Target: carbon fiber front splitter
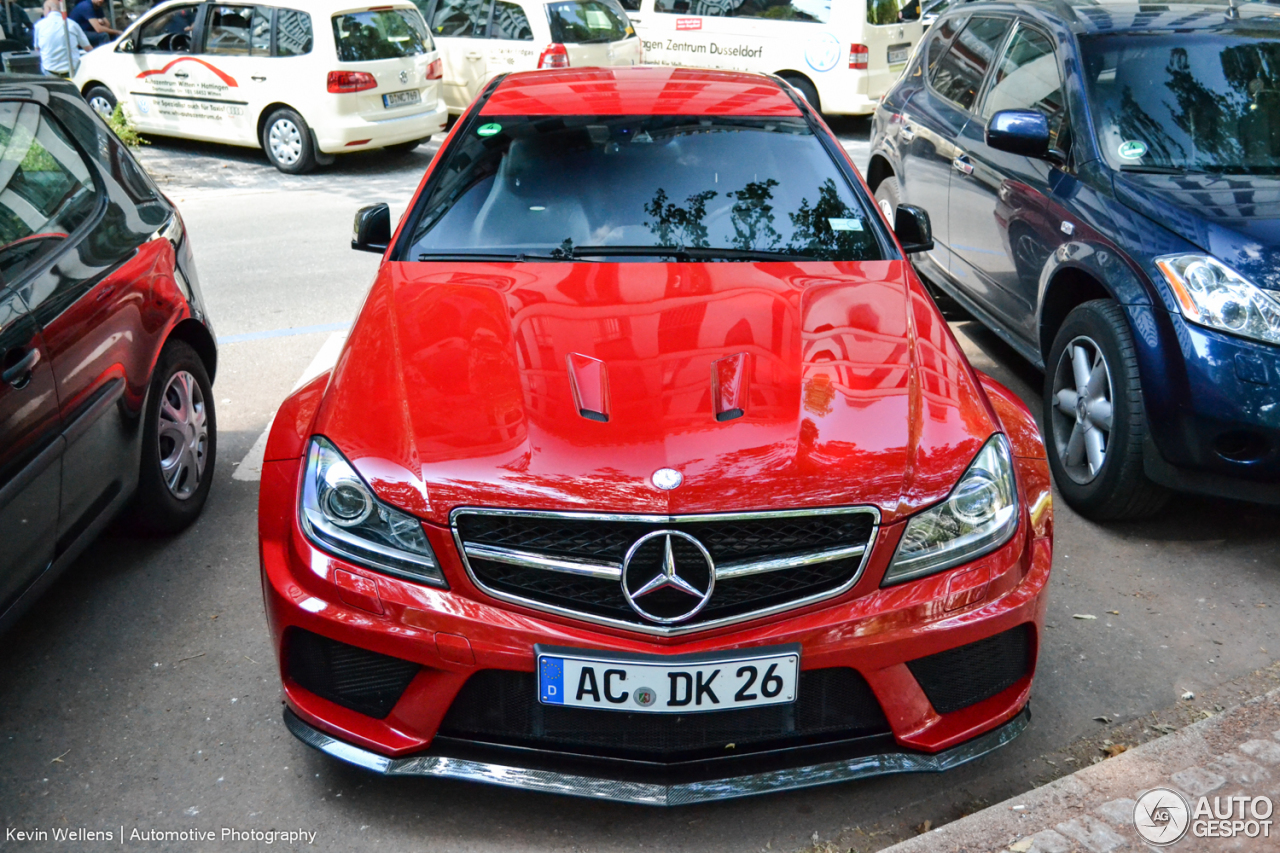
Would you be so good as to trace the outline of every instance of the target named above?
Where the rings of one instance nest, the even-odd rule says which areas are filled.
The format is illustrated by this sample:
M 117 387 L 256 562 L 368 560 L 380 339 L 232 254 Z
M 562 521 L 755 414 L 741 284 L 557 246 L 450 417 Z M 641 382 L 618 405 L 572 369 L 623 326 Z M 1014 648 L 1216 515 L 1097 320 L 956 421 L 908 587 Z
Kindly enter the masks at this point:
M 888 752 L 802 766 L 701 781 L 662 783 L 625 780 L 436 754 L 392 758 L 340 741 L 310 726 L 286 708 L 283 716 L 287 728 L 304 743 L 340 760 L 389 776 L 421 776 L 464 780 L 535 791 L 654 806 L 686 805 L 798 789 L 889 774 L 911 772 L 940 772 L 962 765 L 1001 747 L 1018 736 L 1031 720 L 1028 706 L 1013 718 L 999 727 L 948 750 L 933 754 L 910 752 Z

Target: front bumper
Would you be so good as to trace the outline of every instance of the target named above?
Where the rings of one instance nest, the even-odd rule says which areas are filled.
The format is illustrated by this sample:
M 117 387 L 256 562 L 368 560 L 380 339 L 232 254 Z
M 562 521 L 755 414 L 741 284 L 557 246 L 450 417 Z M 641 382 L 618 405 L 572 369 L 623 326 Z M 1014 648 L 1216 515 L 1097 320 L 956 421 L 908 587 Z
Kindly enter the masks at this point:
M 492 760 L 463 757 L 466 752 L 441 743 L 421 754 L 394 759 L 342 742 L 305 723 L 289 709 L 284 710 L 284 725 L 302 742 L 330 756 L 385 776 L 421 776 L 479 782 L 505 787 L 644 805 L 677 806 L 780 792 L 897 773 L 946 771 L 978 758 L 1012 741 L 1031 722 L 1029 705 L 1010 721 L 957 747 L 934 754 L 911 751 L 872 752 L 833 761 L 699 781 L 647 781 L 623 779 L 528 766 L 530 755 L 510 754 L 511 765 Z
M 320 152 L 336 154 L 370 149 L 425 139 L 444 130 L 448 117 L 447 107 L 441 98 L 432 109 L 415 114 L 377 121 L 369 121 L 357 115 L 338 114 L 330 121 L 318 124 L 314 128 Z
M 259 518 L 264 597 L 294 734 L 330 754 L 387 774 L 449 776 L 530 788 L 655 803 L 691 802 L 823 783 L 878 773 L 945 769 L 1003 744 L 1022 728 L 1043 624 L 1052 547 L 1048 468 L 1043 459 L 1016 459 L 1022 517 L 1019 532 L 1007 545 L 974 562 L 937 575 L 882 589 L 879 584 L 901 534 L 902 522 L 883 525 L 860 581 L 840 597 L 747 622 L 675 637 L 652 637 L 496 602 L 471 584 L 447 529 L 424 525 L 451 588 L 443 591 L 369 571 L 316 549 L 302 536 L 296 513 L 300 459 L 270 461 L 264 464 Z M 883 726 L 872 732 L 838 733 L 820 741 L 799 739 L 747 748 L 720 743 L 715 754 L 655 760 L 539 740 L 498 739 L 452 733 L 442 724 L 473 676 L 496 671 L 532 678 L 536 644 L 644 654 L 698 654 L 789 644 L 800 645 L 802 672 L 853 669 L 883 713 Z M 291 644 L 305 634 L 408 662 L 414 670 L 383 709 L 362 713 L 308 690 L 290 674 Z M 910 667 L 923 658 L 1015 632 L 1026 634 L 1027 664 L 999 687 L 969 703 L 939 713 Z M 643 765 L 650 776 L 636 779 L 634 771 Z M 682 768 L 698 778 L 679 778 Z

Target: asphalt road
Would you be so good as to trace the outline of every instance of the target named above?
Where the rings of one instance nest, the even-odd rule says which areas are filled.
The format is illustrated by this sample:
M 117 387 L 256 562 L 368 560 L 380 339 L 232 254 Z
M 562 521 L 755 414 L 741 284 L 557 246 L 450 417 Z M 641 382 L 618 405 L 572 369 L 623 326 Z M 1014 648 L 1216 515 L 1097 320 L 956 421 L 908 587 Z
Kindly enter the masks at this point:
M 142 158 L 180 205 L 193 238 L 205 294 L 223 344 L 215 392 L 220 430 L 216 482 L 202 520 L 174 540 L 141 540 L 114 533 L 92 548 L 12 632 L 0 639 L 0 849 L 120 849 L 119 831 L 303 829 L 317 834 L 312 850 L 566 851 L 789 851 L 829 838 L 864 852 L 906 836 L 927 819 L 935 825 L 1021 791 L 1064 769 L 1043 760 L 1104 731 L 1095 717 L 1171 719 L 1185 694 L 1236 696 L 1238 679 L 1273 662 L 1280 647 L 1280 511 L 1226 501 L 1180 498 L 1154 522 L 1101 526 L 1081 520 L 1058 501 L 1056 558 L 1047 634 L 1033 696 L 1033 725 L 1001 752 L 943 776 L 901 776 L 730 803 L 666 810 L 578 801 L 450 782 L 379 778 L 334 762 L 304 747 L 283 729 L 277 675 L 262 612 L 255 541 L 256 485 L 252 450 L 280 401 L 303 375 L 331 360 L 376 268 L 377 258 L 348 249 L 352 211 L 361 204 L 385 199 L 398 217 L 435 149 L 428 145 L 399 160 L 356 154 L 315 175 L 292 179 L 270 170 L 259 152 L 159 141 Z M 1009 385 L 1038 412 L 1040 375 L 974 323 L 953 324 L 974 364 Z M 8 830 L 86 829 L 117 833 L 113 843 L 18 842 L 3 835 Z M 125 849 L 279 849 L 254 842 L 158 843 L 125 841 Z M 847 121 L 837 128 L 859 165 L 866 164 L 866 121 Z

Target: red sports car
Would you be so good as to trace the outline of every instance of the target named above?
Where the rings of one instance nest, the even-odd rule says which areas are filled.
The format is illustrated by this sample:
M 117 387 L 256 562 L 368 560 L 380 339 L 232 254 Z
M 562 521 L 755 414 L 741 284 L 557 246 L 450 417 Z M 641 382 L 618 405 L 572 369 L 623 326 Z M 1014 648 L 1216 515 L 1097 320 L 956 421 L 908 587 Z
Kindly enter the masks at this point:
M 1008 390 L 972 369 L 904 256 L 930 243 L 927 213 L 903 205 L 891 229 L 837 140 L 797 93 L 776 77 L 639 66 L 515 74 L 494 79 L 456 124 L 393 235 L 385 204 L 358 212 L 353 247 L 384 252 L 382 266 L 336 366 L 284 402 L 269 438 L 260 497 L 260 546 L 266 607 L 287 699 L 285 725 L 303 741 L 335 757 L 385 774 L 445 777 L 630 802 L 679 805 L 903 771 L 947 769 L 1000 746 L 1022 730 L 1043 624 L 1052 537 L 1050 479 L 1041 438 L 1029 412 Z

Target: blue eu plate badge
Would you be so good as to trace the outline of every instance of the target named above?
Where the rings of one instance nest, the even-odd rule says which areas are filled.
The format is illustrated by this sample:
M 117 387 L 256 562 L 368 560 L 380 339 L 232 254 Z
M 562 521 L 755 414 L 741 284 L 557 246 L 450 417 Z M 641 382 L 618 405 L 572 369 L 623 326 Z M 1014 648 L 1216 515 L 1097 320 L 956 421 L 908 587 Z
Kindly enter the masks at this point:
M 564 704 L 564 660 L 559 657 L 540 657 L 540 685 L 541 703 Z

